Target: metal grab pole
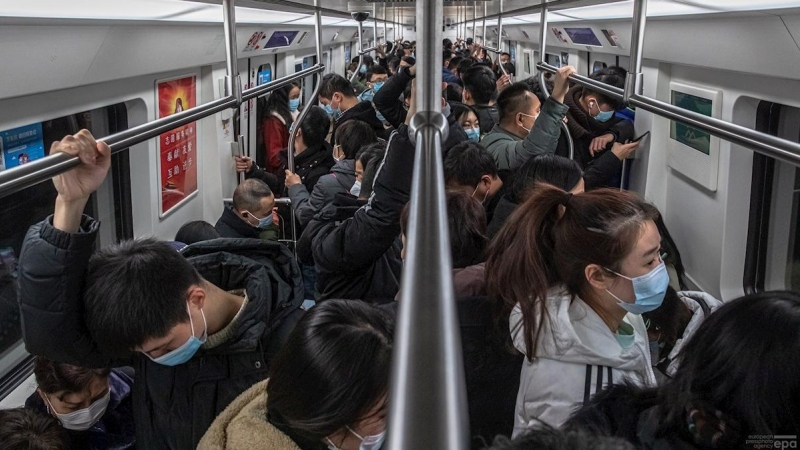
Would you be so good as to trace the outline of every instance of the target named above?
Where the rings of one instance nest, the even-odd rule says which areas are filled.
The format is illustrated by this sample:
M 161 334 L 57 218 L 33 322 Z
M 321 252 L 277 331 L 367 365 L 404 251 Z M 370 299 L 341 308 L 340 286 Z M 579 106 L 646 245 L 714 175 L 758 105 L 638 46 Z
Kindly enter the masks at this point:
M 542 0 L 542 5 L 540 23 L 540 57 L 542 64 L 544 64 L 547 35 L 547 9 L 546 0 Z M 572 137 L 567 124 L 562 122 L 561 126 L 562 131 L 566 138 L 568 146 L 568 156 L 570 160 L 574 160 L 575 148 L 574 141 Z M 546 99 L 550 97 L 550 93 L 547 87 L 544 72 L 540 70 L 539 77 L 540 87 Z
M 476 26 L 477 6 L 477 0 L 476 0 L 474 1 L 473 2 L 473 10 L 472 31 L 472 35 L 473 43 L 474 43 L 476 35 Z
M 352 83 L 359 74 L 360 68 L 363 62 L 363 54 L 360 53 L 363 48 L 362 39 L 362 35 L 363 23 L 360 21 L 358 21 L 358 37 L 359 55 L 358 64 L 353 73 L 348 80 Z M 350 62 L 347 63 L 350 64 Z
M 395 450 L 432 448 L 450 450 L 463 450 L 468 448 L 469 437 L 465 386 L 459 327 L 452 281 L 452 269 L 445 202 L 443 163 L 441 156 L 441 144 L 447 129 L 447 121 L 441 113 L 441 81 L 442 53 L 436 45 L 419 45 L 417 52 L 417 69 L 415 105 L 418 111 L 411 119 L 410 128 L 416 143 L 416 155 L 410 201 L 410 224 L 407 236 L 408 252 L 403 276 L 394 344 L 389 407 L 388 448 Z M 423 43 L 442 42 L 443 0 L 416 1 L 417 41 Z
M 377 50 L 378 48 L 378 46 L 374 46 L 376 47 L 371 47 L 362 51 L 359 52 L 359 55 L 364 55 L 372 52 Z
M 377 5 L 373 3 L 373 38 L 374 44 L 373 48 L 378 46 L 378 33 L 377 12 Z
M 241 81 L 239 77 L 235 17 L 235 7 L 234 0 L 223 0 L 223 21 L 226 44 L 227 73 L 226 84 L 228 91 L 224 96 L 235 96 L 237 106 L 241 105 L 242 101 L 242 96 Z
M 487 10 L 487 3 L 489 2 L 484 2 L 484 6 L 483 23 L 483 32 L 481 46 L 486 47 L 487 37 L 486 38 L 487 30 L 486 20 Z
M 634 9 L 631 44 L 630 69 L 626 76 L 623 102 L 627 105 L 633 96 L 643 94 L 643 85 L 642 62 L 644 39 L 644 31 L 646 22 L 647 6 L 647 0 L 635 0 L 634 5 Z

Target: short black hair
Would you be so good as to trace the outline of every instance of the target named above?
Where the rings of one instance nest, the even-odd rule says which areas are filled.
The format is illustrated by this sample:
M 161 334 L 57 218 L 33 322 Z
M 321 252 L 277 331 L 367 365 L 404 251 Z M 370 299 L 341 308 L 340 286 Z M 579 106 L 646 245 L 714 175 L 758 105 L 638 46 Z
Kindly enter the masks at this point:
M 346 159 L 351 160 L 355 159 L 357 152 L 365 145 L 372 143 L 377 142 L 377 136 L 373 128 L 368 124 L 359 120 L 350 120 L 336 128 L 335 143 L 340 145 Z
M 470 106 L 462 103 L 455 103 L 455 101 L 452 105 L 452 113 L 456 121 L 460 121 L 462 116 L 468 112 L 472 112 L 477 117 L 478 115 L 476 110 Z
M 453 44 L 453 42 L 448 38 L 444 38 L 443 41 L 443 49 L 448 50 Z
M 95 253 L 90 259 L 86 275 L 86 287 L 84 297 L 86 324 L 95 341 L 108 352 L 115 355 L 125 354 L 151 339 L 166 336 L 173 327 L 189 319 L 187 308 L 188 291 L 191 286 L 203 284 L 203 280 L 195 269 L 185 258 L 166 243 L 153 239 L 124 241 L 107 247 Z
M 69 439 L 64 429 L 55 418 L 26 408 L 16 408 L 12 409 L 0 409 L 0 439 L 5 450 L 67 450 L 71 448 Z
M 514 174 L 505 195 L 507 200 L 515 204 L 522 204 L 527 198 L 527 194 L 533 190 L 537 183 L 546 183 L 557 187 L 565 191 L 569 191 L 576 187 L 583 177 L 583 173 L 577 162 L 561 156 L 547 154 L 536 156 L 526 161 Z
M 462 97 L 463 89 L 456 84 L 452 83 L 448 83 L 444 93 L 445 95 L 445 99 L 449 102 L 462 102 Z
M 470 141 L 466 141 L 458 144 L 449 150 L 444 161 L 444 172 L 447 185 L 468 186 L 477 186 L 484 175 L 488 175 L 493 177 L 497 177 L 497 167 L 493 157 L 482 145 Z
M 297 324 L 286 342 L 273 361 L 267 392 L 266 410 L 270 423 L 286 433 L 303 448 L 317 448 L 322 440 L 347 426 L 352 427 L 367 417 L 374 408 L 386 401 L 389 385 L 394 333 L 394 323 L 390 315 L 378 308 L 359 300 L 327 300 L 308 310 Z
M 496 90 L 496 78 L 491 68 L 483 65 L 474 65 L 462 73 L 459 72 L 464 85 L 464 89 L 469 91 L 476 104 L 487 105 L 492 99 Z
M 364 172 L 362 177 L 360 197 L 367 198 L 371 195 L 378 168 L 383 161 L 386 153 L 386 146 L 381 143 L 374 143 L 361 148 L 357 157 L 362 166 Z
M 442 54 L 443 60 L 444 63 L 453 57 L 453 53 L 452 51 L 448 49 L 444 49 Z
M 394 57 L 388 63 L 389 70 L 393 73 L 396 73 L 399 67 L 400 63 L 400 58 Z
M 374 65 L 366 74 L 366 81 L 370 82 L 373 75 L 388 75 L 388 73 L 386 69 L 382 66 L 378 65 Z
M 531 105 L 531 99 L 527 94 L 532 92 L 527 84 L 523 82 L 516 82 L 505 88 L 500 94 L 497 99 L 497 105 L 499 112 L 499 118 L 502 123 L 513 118 L 516 114 L 522 112 L 526 114 Z
M 316 105 L 311 105 L 303 121 L 300 125 L 300 129 L 304 143 L 308 147 L 315 147 L 323 144 L 327 136 L 330 126 L 330 119 L 324 109 Z
M 176 241 L 189 245 L 199 242 L 219 238 L 220 236 L 214 226 L 202 220 L 186 222 L 178 231 L 175 237 L 175 241 Z
M 466 43 L 467 45 L 471 45 L 473 42 L 473 38 L 470 37 L 466 39 Z
M 453 70 L 457 68 L 459 63 L 464 59 L 464 57 L 460 55 L 456 55 L 451 58 L 448 66 L 450 70 Z
M 457 70 L 460 76 L 463 78 L 463 74 L 476 63 L 475 59 L 469 56 L 462 58 L 462 60 L 458 62 Z
M 255 178 L 249 178 L 240 183 L 235 190 L 233 194 L 233 206 L 237 211 L 241 212 L 246 210 L 250 212 L 257 211 L 261 208 L 261 199 L 274 195 L 268 185 L 262 180 Z
M 499 54 L 502 56 L 508 56 L 509 58 L 511 57 L 510 53 L 504 51 Z
M 414 57 L 410 56 L 404 56 L 403 55 L 402 60 L 411 66 L 415 65 L 416 60 L 415 59 Z
M 325 75 L 322 80 L 320 89 L 319 96 L 327 99 L 331 99 L 334 93 L 338 92 L 347 97 L 355 97 L 355 91 L 351 83 L 346 79 L 340 75 L 333 73 Z
M 592 78 L 604 84 L 624 90 L 625 76 L 620 76 L 620 70 L 625 70 L 623 69 L 617 68 L 611 71 L 605 68 L 606 73 L 600 75 L 596 74 Z M 589 95 L 597 96 L 598 102 L 610 105 L 613 110 L 620 109 L 623 105 L 622 101 L 615 98 L 610 97 L 587 88 L 583 88 L 582 95 L 585 97 Z

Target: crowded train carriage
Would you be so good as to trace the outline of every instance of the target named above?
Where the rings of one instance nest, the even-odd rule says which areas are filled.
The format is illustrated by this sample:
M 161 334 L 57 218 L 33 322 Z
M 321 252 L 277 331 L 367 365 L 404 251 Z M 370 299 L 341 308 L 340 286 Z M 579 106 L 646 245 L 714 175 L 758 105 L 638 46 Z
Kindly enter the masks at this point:
M 515 449 L 797 449 L 800 425 L 800 86 L 800 3 L 787 0 L 330 1 L 308 0 L 30 0 L 0 2 L 0 218 L 0 448 L 14 450 L 114 449 L 288 450 Z

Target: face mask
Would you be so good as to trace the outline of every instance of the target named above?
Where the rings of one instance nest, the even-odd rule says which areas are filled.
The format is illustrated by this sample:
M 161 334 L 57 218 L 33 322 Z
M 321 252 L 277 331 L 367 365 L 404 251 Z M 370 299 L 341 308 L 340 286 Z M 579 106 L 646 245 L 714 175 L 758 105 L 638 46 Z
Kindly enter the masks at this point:
M 384 83 L 382 80 L 381 82 L 377 82 L 373 83 L 373 92 L 376 93 L 383 87 Z
M 519 113 L 522 115 L 528 117 L 532 117 L 534 120 L 534 124 L 539 115 L 530 115 L 522 113 Z M 531 129 L 527 128 L 520 124 L 520 127 L 527 131 L 526 132 L 530 133 L 531 131 Z
M 445 104 L 442 108 L 442 113 L 445 117 L 446 118 L 450 116 L 451 112 L 451 108 L 449 104 L 450 103 L 445 102 Z
M 47 401 L 49 408 L 59 421 L 64 429 L 78 431 L 85 431 L 89 429 L 101 419 L 105 412 L 110 401 L 110 388 L 109 391 L 100 399 L 91 404 L 88 408 L 79 410 L 66 414 L 60 414 L 56 412 L 46 394 L 44 396 Z
M 204 331 L 201 340 L 194 336 L 194 328 L 193 321 L 187 302 L 187 312 L 189 312 L 190 323 L 192 334 L 186 342 L 182 346 L 156 358 L 152 358 L 149 354 L 145 353 L 153 362 L 167 366 L 174 366 L 182 364 L 190 360 L 201 346 L 206 342 L 207 336 L 207 324 L 202 308 L 200 311 L 203 318 L 204 326 Z
M 341 104 L 339 104 L 336 108 L 332 107 L 332 102 L 333 100 L 332 99 L 330 105 L 329 103 L 332 112 L 332 116 L 336 119 L 342 114 L 341 107 L 340 109 Z
M 482 201 L 481 200 L 481 204 L 483 204 L 487 198 L 489 193 L 489 191 L 487 190 Z M 480 182 L 479 184 L 475 189 L 471 195 L 471 197 L 475 197 L 474 196 L 477 191 L 479 186 L 480 186 Z
M 294 112 L 298 110 L 300 103 L 300 98 L 298 97 L 299 98 L 289 100 L 289 108 L 291 112 Z
M 468 137 L 472 142 L 478 143 L 480 139 L 480 130 L 479 126 L 474 128 L 470 127 L 469 128 L 465 128 L 464 130 Z
M 611 119 L 614 115 L 614 111 L 603 111 L 599 109 L 599 105 L 596 104 L 598 103 L 593 102 L 597 107 L 600 112 L 595 116 L 592 117 L 599 122 L 606 122 Z
M 355 181 L 354 185 L 352 187 L 349 192 L 350 192 L 350 194 L 356 197 L 359 197 L 361 190 L 361 182 L 359 181 Z
M 362 64 L 359 69 L 359 73 L 362 74 L 366 74 L 367 70 L 367 66 Z
M 660 265 L 647 274 L 633 279 L 607 269 L 616 275 L 629 280 L 632 282 L 635 295 L 635 303 L 630 303 L 623 301 L 608 290 L 605 290 L 616 299 L 621 307 L 630 313 L 639 315 L 657 309 L 663 302 L 669 283 L 669 275 L 667 271 L 665 263 L 661 261 Z
M 321 103 L 321 105 L 329 117 L 333 117 L 334 113 L 333 109 L 332 109 L 330 104 L 322 105 Z
M 372 102 L 375 93 L 371 90 L 367 90 L 360 94 L 359 99 L 361 101 L 365 101 Z
M 265 229 L 269 227 L 269 226 L 273 224 L 273 216 L 272 214 L 268 214 L 267 216 L 263 218 L 259 218 L 249 212 L 246 213 L 249 215 L 257 219 L 258 221 L 258 225 L 257 223 L 256 228 L 261 229 Z
M 348 426 L 347 429 L 348 431 L 362 441 L 359 447 L 359 450 L 379 450 L 385 440 L 386 436 L 386 430 L 377 435 L 371 436 L 367 436 L 363 437 L 359 435 L 352 430 Z M 330 441 L 330 439 L 326 438 L 328 442 L 328 450 L 341 450 Z

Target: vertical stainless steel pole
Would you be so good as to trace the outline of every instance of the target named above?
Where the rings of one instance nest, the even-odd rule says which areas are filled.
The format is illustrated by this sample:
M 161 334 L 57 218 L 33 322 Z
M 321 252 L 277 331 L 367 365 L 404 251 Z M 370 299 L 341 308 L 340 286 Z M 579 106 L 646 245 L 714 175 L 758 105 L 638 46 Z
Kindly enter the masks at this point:
M 500 9 L 498 17 L 498 35 L 497 48 L 498 52 L 503 52 L 503 39 L 502 35 L 503 29 L 503 18 L 504 0 L 500 0 L 499 5 Z M 501 68 L 505 74 L 505 72 L 501 64 Z M 498 58 L 499 60 L 499 53 Z
M 487 44 L 487 35 L 486 37 L 487 31 L 486 19 L 487 11 L 487 3 L 489 2 L 484 2 L 483 26 L 483 33 L 481 45 L 485 47 Z
M 363 49 L 363 23 L 360 21 L 358 21 L 358 64 L 352 74 L 349 80 L 352 83 L 358 75 L 361 66 L 363 62 L 363 54 L 360 53 Z M 349 60 L 346 64 L 350 64 Z
M 476 0 L 474 1 L 473 2 L 473 8 L 472 29 L 472 35 L 473 43 L 474 43 L 476 35 L 476 27 L 477 7 L 477 0 Z
M 633 96 L 643 94 L 643 86 L 642 61 L 647 9 L 647 0 L 634 0 L 634 8 L 632 29 L 631 42 L 630 67 L 626 79 L 623 101 L 627 105 Z
M 383 11 L 383 28 L 384 44 L 388 44 L 389 40 L 388 41 L 387 24 L 387 8 L 384 4 Z
M 227 71 L 226 88 L 228 91 L 224 96 L 235 96 L 237 102 L 237 106 L 242 104 L 242 95 L 241 82 L 239 78 L 238 63 L 238 57 L 236 32 L 235 17 L 235 4 L 234 0 L 223 0 L 224 30 L 226 45 Z
M 378 43 L 378 33 L 377 12 L 377 5 L 373 3 L 373 40 L 374 44 L 373 47 L 377 47 Z

